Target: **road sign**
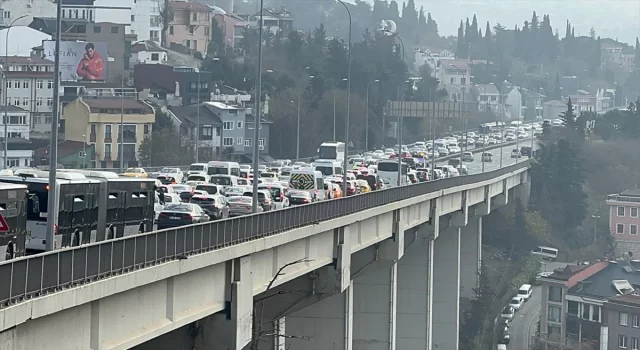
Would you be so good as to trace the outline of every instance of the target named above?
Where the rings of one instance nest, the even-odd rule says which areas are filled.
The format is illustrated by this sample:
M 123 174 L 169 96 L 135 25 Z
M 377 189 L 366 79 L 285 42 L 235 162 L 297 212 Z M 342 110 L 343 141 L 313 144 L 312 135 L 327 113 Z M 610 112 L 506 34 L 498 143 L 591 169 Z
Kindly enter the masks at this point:
M 10 228 L 5 219 L 4 216 L 3 217 L 1 213 L 0 216 L 0 232 L 5 233 L 10 231 Z

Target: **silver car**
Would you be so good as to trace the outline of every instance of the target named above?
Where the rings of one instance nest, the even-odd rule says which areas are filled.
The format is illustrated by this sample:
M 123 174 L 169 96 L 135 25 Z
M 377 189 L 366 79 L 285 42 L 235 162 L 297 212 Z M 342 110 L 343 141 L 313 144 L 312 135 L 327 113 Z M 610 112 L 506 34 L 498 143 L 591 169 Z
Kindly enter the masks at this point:
M 252 197 L 250 197 L 239 195 L 241 196 L 237 196 L 229 197 L 227 201 L 228 201 L 230 211 L 228 215 L 232 217 L 235 216 L 247 215 L 252 213 Z M 263 208 L 258 204 L 257 212 L 263 212 Z

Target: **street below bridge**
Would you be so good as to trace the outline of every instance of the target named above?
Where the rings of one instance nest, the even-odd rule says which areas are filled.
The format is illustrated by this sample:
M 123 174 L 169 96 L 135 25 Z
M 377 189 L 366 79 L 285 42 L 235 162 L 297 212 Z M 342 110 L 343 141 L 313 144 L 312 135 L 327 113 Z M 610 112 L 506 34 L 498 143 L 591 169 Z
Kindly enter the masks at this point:
M 536 333 L 541 310 L 541 297 L 542 293 L 541 286 L 537 285 L 533 287 L 532 295 L 529 299 L 516 314 L 512 322 L 510 329 L 511 341 L 507 348 L 510 350 L 529 350 L 529 345 L 532 338 Z M 565 267 L 568 263 L 560 262 L 547 262 L 542 265 L 541 272 L 552 271 L 560 267 Z

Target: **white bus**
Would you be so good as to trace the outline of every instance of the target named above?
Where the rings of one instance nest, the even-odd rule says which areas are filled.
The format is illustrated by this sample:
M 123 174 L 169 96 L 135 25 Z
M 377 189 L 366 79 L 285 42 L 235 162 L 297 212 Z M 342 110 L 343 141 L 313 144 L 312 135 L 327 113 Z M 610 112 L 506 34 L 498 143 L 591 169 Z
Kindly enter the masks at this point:
M 318 160 L 330 160 L 334 161 L 343 162 L 344 158 L 345 145 L 343 142 L 329 141 L 321 144 L 318 150 Z
M 208 162 L 208 166 L 207 175 L 230 175 L 240 177 L 240 167 L 239 163 L 235 162 L 215 161 Z
M 387 187 L 396 187 L 398 184 L 398 159 L 389 159 L 387 160 L 379 160 L 377 167 L 377 173 L 381 179 Z M 403 186 L 408 184 L 408 180 L 407 176 L 409 167 L 406 163 L 402 162 L 401 165 L 401 179 L 400 185 Z
M 25 245 L 27 236 L 26 223 L 26 209 L 28 194 L 27 186 L 23 185 L 0 183 L 0 212 L 7 223 L 9 231 L 5 233 L 0 233 L 0 262 L 25 255 Z

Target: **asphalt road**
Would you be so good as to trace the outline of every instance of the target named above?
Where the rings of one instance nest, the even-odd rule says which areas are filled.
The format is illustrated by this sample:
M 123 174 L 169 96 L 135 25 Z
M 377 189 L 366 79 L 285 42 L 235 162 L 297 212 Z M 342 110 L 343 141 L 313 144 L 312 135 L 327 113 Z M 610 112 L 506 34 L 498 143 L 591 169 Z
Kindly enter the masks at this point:
M 525 303 L 521 309 L 517 311 L 510 328 L 511 341 L 507 348 L 510 350 L 525 350 L 529 349 L 529 342 L 532 336 L 534 336 L 537 330 L 537 322 L 539 319 L 541 308 L 541 286 L 535 285 L 533 289 L 532 295 L 529 300 Z M 552 271 L 557 268 L 566 266 L 568 263 L 558 262 L 546 262 L 541 269 L 543 271 Z
M 518 161 L 522 161 L 529 158 L 527 156 L 523 156 L 518 159 L 514 158 L 511 158 L 511 151 L 516 148 L 516 144 L 510 144 L 503 147 L 485 151 L 493 154 L 493 162 L 485 162 L 484 169 L 485 172 L 492 171 L 500 169 L 501 163 L 500 159 L 502 156 L 502 167 L 514 164 Z M 471 150 L 474 154 L 475 161 L 471 162 L 465 162 L 462 164 L 466 165 L 469 174 L 482 173 L 482 164 L 481 159 L 482 149 L 474 149 L 476 150 Z M 527 139 L 518 141 L 517 148 L 519 149 L 524 146 L 531 146 L 531 139 Z M 448 160 L 436 161 L 436 165 L 443 165 L 447 164 Z M 535 150 L 537 147 L 537 143 L 534 139 L 533 144 Z

